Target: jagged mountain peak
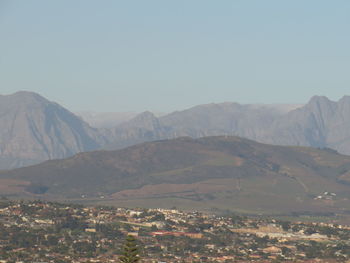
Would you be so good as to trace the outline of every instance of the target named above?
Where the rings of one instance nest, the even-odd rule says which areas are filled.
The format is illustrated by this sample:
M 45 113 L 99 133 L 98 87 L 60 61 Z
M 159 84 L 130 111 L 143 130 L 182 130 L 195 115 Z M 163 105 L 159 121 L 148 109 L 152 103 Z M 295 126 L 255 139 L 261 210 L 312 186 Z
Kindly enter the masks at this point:
M 328 98 L 325 96 L 313 96 L 305 106 L 316 106 L 320 107 L 329 105 L 336 104 L 336 102 L 332 101 Z
M 62 158 L 70 156 L 78 152 L 93 150 L 99 148 L 100 135 L 92 128 L 78 117 L 66 109 L 57 104 L 48 100 L 34 92 L 21 91 L 13 94 L 0 97 L 0 120 L 2 127 L 0 131 L 0 169 L 4 169 L 36 163 L 49 159 Z
M 19 107 L 26 107 L 36 105 L 43 105 L 48 104 L 51 102 L 50 101 L 38 94 L 33 92 L 25 91 L 19 91 L 17 92 L 12 94 L 6 95 L 0 95 L 0 100 L 2 105 L 5 106 L 15 104 L 17 103 L 18 108 Z
M 156 125 L 157 127 L 159 124 L 159 120 L 153 113 L 149 111 L 145 111 L 135 116 L 135 117 L 128 121 L 124 123 L 123 123 L 116 127 L 117 129 L 121 127 L 142 127 L 146 126 L 148 128 L 152 127 Z

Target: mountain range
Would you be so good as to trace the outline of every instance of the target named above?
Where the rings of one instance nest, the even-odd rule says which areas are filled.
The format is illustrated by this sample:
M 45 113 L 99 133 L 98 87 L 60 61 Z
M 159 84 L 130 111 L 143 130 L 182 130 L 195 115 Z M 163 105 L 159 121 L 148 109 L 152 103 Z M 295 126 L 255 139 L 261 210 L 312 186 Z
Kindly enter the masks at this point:
M 350 154 L 350 97 L 345 96 L 337 102 L 332 101 L 323 96 L 314 96 L 306 105 L 244 105 L 228 102 L 224 103 L 200 105 L 182 111 L 178 111 L 158 117 L 152 113 L 146 111 L 135 116 L 131 115 L 113 115 L 101 120 L 97 128 L 90 126 L 86 121 L 88 117 L 79 117 L 56 103 L 50 101 L 35 93 L 29 92 L 18 92 L 12 95 L 0 96 L 0 119 L 2 127 L 0 131 L 0 169 L 7 169 L 25 166 L 42 162 L 42 161 L 69 157 L 77 153 L 101 149 L 114 150 L 123 148 L 143 142 L 176 138 L 186 136 L 197 138 L 208 136 L 238 136 L 269 144 L 310 146 L 318 148 L 332 148 L 344 154 Z M 98 117 L 89 116 L 92 124 L 98 123 Z
M 200 105 L 186 110 L 171 113 L 158 118 L 148 112 L 143 113 L 133 119 L 110 130 L 109 136 L 112 140 L 111 148 L 122 147 L 145 141 L 174 138 L 182 136 L 189 136 L 195 138 L 224 135 L 239 136 L 251 139 L 260 142 L 279 145 L 292 145 L 309 146 L 319 148 L 332 148 L 344 154 L 350 154 L 350 96 L 345 96 L 336 103 L 323 96 L 313 96 L 308 103 L 302 106 L 297 106 L 288 111 L 266 105 L 243 105 L 236 103 L 227 103 Z

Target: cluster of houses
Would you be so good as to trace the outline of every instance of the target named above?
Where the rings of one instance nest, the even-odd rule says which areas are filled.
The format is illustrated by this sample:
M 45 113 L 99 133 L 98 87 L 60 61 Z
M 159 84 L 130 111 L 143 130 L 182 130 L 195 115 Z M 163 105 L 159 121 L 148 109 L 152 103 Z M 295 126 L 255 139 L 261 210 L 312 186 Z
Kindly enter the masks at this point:
M 284 261 L 311 262 L 316 259 L 320 262 L 344 261 L 350 259 L 350 245 L 346 239 L 350 234 L 350 230 L 347 226 L 319 223 L 287 222 L 264 218 L 251 218 L 234 215 L 230 216 L 220 216 L 194 212 L 186 212 L 173 209 L 136 209 L 105 207 L 87 207 L 36 201 L 34 202 L 0 202 L 0 263 L 43 262 L 70 262 L 74 263 L 109 262 L 117 262 L 126 236 L 131 235 L 135 236 L 138 241 L 142 262 L 261 262 Z

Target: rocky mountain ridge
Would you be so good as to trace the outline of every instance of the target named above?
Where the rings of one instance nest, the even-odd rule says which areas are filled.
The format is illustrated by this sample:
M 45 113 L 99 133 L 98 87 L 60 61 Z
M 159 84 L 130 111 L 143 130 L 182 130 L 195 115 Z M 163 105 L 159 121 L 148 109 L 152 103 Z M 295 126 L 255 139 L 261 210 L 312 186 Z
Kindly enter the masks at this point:
M 280 145 L 296 145 L 323 148 L 332 148 L 344 154 L 350 154 L 350 96 L 345 96 L 336 103 L 323 96 L 314 96 L 307 104 L 288 111 L 283 111 L 263 105 L 243 105 L 236 103 L 226 103 L 201 105 L 182 111 L 174 112 L 159 118 L 149 116 L 157 126 L 143 125 L 144 120 L 140 121 L 136 118 L 114 128 L 114 134 L 129 134 L 129 143 L 123 146 L 132 145 L 134 140 L 138 142 L 160 139 L 169 139 L 184 136 L 189 136 L 195 138 L 223 135 L 239 136 L 265 143 Z M 119 141 L 124 141 L 116 136 L 112 140 L 117 146 Z M 135 135 L 135 126 L 139 133 Z

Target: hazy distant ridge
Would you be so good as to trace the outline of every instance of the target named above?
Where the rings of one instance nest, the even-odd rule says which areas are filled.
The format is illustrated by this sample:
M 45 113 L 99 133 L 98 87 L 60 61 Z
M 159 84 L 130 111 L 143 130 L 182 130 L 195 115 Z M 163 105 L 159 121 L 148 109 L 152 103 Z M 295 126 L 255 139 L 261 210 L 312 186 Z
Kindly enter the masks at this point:
M 117 148 L 121 145 L 125 146 L 144 141 L 149 141 L 157 139 L 167 139 L 182 136 L 198 137 L 222 135 L 231 135 L 243 137 L 266 143 L 282 145 L 296 145 L 318 147 L 327 147 L 335 149 L 344 154 L 350 154 L 350 96 L 345 96 L 337 102 L 332 101 L 325 97 L 315 95 L 305 106 L 298 105 L 289 107 L 265 105 L 243 105 L 236 103 L 227 103 L 200 105 L 186 110 L 174 112 L 159 118 L 154 116 L 142 114 L 130 121 L 122 124 L 111 130 L 110 136 L 112 144 L 109 146 Z M 144 120 L 148 118 L 148 123 Z

